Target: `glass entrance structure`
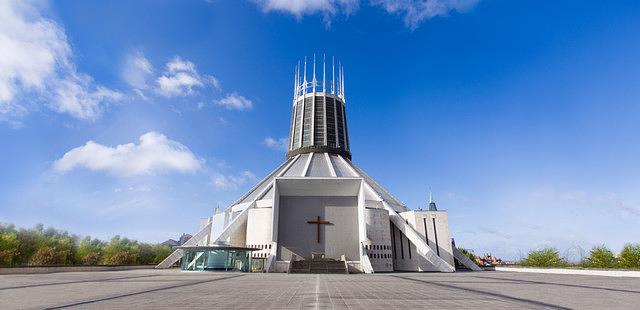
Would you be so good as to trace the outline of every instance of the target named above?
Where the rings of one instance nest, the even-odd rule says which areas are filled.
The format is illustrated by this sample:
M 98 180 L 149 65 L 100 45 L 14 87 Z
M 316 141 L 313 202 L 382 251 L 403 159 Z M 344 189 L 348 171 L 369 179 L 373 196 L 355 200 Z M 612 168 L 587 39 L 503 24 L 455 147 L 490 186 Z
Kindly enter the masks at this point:
M 246 272 L 250 271 L 251 257 L 251 252 L 256 249 L 251 248 L 224 246 L 194 246 L 190 247 L 177 247 L 184 251 L 181 263 L 181 269 L 187 271 L 237 271 Z

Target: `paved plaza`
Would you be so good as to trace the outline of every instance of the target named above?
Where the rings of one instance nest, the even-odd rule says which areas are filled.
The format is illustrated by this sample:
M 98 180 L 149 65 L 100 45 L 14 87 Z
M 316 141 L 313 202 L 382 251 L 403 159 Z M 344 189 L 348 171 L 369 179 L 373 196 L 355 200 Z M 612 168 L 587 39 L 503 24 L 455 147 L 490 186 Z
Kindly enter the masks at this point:
M 640 278 L 621 278 L 594 276 L 515 273 L 504 272 L 414 273 L 398 273 L 363 275 L 270 274 L 181 272 L 177 270 L 133 270 L 104 272 L 78 272 L 26 275 L 0 275 L 0 309 L 57 309 L 61 308 L 116 309 L 172 309 L 181 308 L 214 309 L 295 309 L 303 308 L 374 309 L 530 309 L 549 308 L 572 309 L 638 309 L 640 305 Z

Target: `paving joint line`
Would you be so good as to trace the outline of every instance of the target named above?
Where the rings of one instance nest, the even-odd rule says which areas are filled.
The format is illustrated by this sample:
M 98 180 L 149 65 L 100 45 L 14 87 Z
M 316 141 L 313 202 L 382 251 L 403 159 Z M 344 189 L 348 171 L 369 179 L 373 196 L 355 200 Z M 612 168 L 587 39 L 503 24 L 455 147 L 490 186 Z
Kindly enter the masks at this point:
M 507 300 L 536 305 L 539 306 L 550 307 L 558 309 L 572 309 L 570 308 L 561 306 L 538 301 L 510 296 L 481 290 L 469 288 L 459 287 L 458 286 L 440 283 L 434 283 L 409 277 L 405 277 L 394 275 L 389 275 L 392 277 L 431 285 L 443 287 L 471 292 L 483 295 L 487 295 L 495 298 L 499 300 L 502 299 L 507 299 Z
M 177 288 L 190 286 L 224 280 L 236 278 L 244 276 L 245 275 L 234 275 L 227 277 L 221 277 L 213 279 L 199 281 L 195 281 L 183 284 L 177 285 L 173 285 L 157 288 L 136 292 L 123 294 L 90 300 L 87 300 L 73 303 L 43 308 L 46 309 L 60 309 L 95 303 L 104 301 L 133 296 L 149 293 Z

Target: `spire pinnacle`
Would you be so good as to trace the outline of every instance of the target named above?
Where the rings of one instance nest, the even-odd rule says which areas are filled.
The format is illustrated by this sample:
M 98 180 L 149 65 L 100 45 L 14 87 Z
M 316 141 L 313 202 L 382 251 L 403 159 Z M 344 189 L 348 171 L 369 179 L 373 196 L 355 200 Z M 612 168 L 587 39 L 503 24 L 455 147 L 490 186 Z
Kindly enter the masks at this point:
M 331 94 L 335 94 L 335 69 L 334 58 L 332 55 L 332 71 L 331 88 Z
M 322 88 L 322 92 L 325 92 L 326 94 L 326 58 L 324 52 L 323 54 L 323 77 Z
M 342 72 L 341 83 L 341 92 L 343 101 L 345 100 L 344 85 L 344 67 L 343 65 L 341 72 Z
M 313 58 L 313 72 L 312 87 L 314 93 L 316 90 L 317 83 L 316 74 L 316 56 L 314 53 Z
M 293 98 L 294 96 L 294 102 L 297 97 L 297 66 L 296 67 L 294 70 L 294 87 L 293 92 L 294 90 Z
M 436 203 L 433 200 L 431 188 L 429 190 L 429 211 L 437 211 Z
M 303 82 L 306 83 L 307 81 L 306 76 L 307 78 L 306 72 L 307 74 L 307 60 L 305 55 L 304 62 L 304 68 L 303 73 L 304 77 L 303 78 Z
M 339 61 L 338 65 L 338 69 L 337 86 L 337 94 L 340 98 L 342 90 L 341 89 L 341 62 Z

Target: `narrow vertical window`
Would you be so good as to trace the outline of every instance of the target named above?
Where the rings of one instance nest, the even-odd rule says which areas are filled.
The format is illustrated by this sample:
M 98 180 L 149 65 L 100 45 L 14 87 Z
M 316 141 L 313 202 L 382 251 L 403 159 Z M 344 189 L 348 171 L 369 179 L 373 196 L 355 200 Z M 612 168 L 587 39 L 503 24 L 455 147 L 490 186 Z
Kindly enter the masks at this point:
M 397 257 L 396 245 L 395 234 L 395 226 L 391 225 L 392 239 L 393 254 L 393 258 L 396 259 Z
M 423 221 L 425 233 L 425 240 L 427 245 L 429 245 L 428 232 L 427 227 L 426 218 L 427 217 L 423 218 Z
M 413 258 L 412 257 L 411 250 L 411 244 L 409 239 L 407 237 L 407 243 L 408 249 L 409 259 Z
M 434 233 L 434 237 L 436 245 L 436 251 L 438 256 L 440 256 L 439 249 L 437 233 L 436 224 L 436 219 L 434 218 L 432 218 Z
M 401 254 L 401 258 L 404 259 L 404 255 L 403 242 L 403 236 L 404 235 L 400 234 L 400 240 Z

